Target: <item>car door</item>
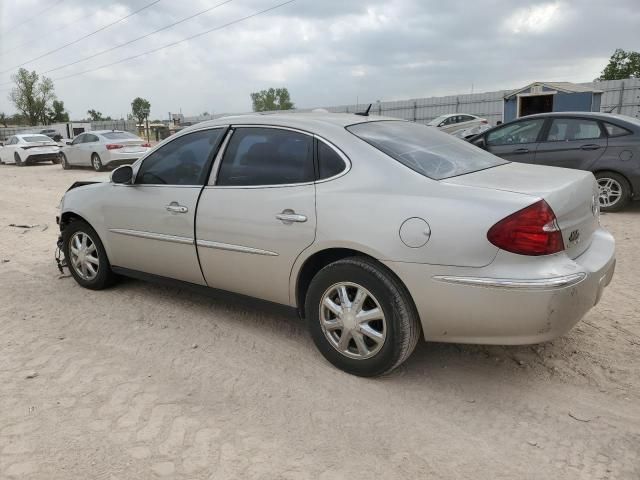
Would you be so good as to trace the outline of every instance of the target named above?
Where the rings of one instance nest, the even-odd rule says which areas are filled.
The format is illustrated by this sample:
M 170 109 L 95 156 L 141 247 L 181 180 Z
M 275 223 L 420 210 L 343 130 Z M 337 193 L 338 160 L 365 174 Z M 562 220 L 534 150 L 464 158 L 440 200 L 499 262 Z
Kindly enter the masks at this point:
M 289 278 L 293 264 L 298 255 L 314 241 L 316 224 L 313 154 L 313 136 L 304 132 L 277 127 L 251 126 L 233 127 L 224 143 L 228 146 L 215 162 L 217 166 L 202 194 L 198 207 L 196 226 L 197 247 L 203 273 L 209 286 L 284 304 L 289 304 Z
M 194 237 L 195 217 L 198 199 L 209 172 L 214 154 L 223 135 L 224 127 L 212 129 L 205 129 L 181 135 L 153 152 L 143 159 L 137 170 L 134 183 L 130 185 L 111 184 L 112 194 L 108 203 L 104 207 L 105 222 L 108 232 L 108 247 L 111 262 L 114 266 L 201 285 L 205 284 L 197 257 Z
M 484 136 L 485 142 L 484 148 L 495 155 L 510 161 L 525 163 L 533 163 L 540 136 L 545 122 L 545 118 L 537 118 L 533 119 L 525 119 L 504 125 L 490 131 Z
M 458 128 L 458 122 L 459 116 L 455 115 L 449 117 L 442 122 L 441 125 L 440 129 L 446 133 L 450 133 Z
M 86 133 L 83 142 L 79 145 L 78 154 L 78 161 L 80 165 L 85 166 L 92 166 L 91 157 L 92 155 L 97 149 L 100 141 L 98 136 L 90 133 Z
M 537 147 L 534 163 L 560 167 L 588 170 L 600 158 L 607 148 L 607 136 L 596 119 L 573 117 L 551 117 L 543 140 Z
M 75 137 L 70 145 L 63 152 L 67 158 L 67 162 L 72 165 L 80 165 L 80 148 L 85 139 L 86 134 L 82 134 Z

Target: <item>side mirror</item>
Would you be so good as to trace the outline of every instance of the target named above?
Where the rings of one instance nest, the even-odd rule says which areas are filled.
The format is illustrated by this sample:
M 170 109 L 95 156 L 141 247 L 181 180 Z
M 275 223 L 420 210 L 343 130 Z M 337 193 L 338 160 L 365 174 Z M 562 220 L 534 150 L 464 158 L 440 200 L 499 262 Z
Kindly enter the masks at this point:
M 69 139 L 65 139 L 64 142 L 67 145 L 71 145 L 73 141 L 74 140 Z
M 486 149 L 486 141 L 484 136 L 481 136 L 481 137 L 474 141 L 473 140 L 473 144 L 480 148 L 485 149 Z
M 111 182 L 115 184 L 119 184 L 128 185 L 132 184 L 133 180 L 133 168 L 129 165 L 125 165 L 117 168 L 111 173 Z

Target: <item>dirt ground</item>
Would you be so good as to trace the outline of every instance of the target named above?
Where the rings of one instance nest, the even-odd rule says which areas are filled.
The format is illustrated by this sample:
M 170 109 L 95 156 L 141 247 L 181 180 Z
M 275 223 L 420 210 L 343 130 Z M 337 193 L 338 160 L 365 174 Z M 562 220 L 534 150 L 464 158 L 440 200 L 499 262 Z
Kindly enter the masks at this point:
M 105 292 L 84 291 L 68 276 L 61 277 L 53 261 L 57 227 L 54 220 L 62 193 L 75 180 L 96 176 L 92 171 L 63 171 L 60 166 L 0 167 L 0 478 L 69 479 L 141 479 L 154 478 L 227 479 L 418 479 L 640 479 L 640 203 L 622 213 L 604 215 L 601 222 L 616 236 L 618 253 L 617 273 L 599 305 L 569 334 L 553 342 L 531 347 L 491 347 L 421 343 L 407 363 L 388 377 L 373 380 L 353 377 L 331 367 L 315 349 L 301 320 L 274 311 L 243 305 L 227 298 L 200 296 L 186 291 L 128 280 Z M 11 224 L 37 224 L 32 228 L 11 228 Z

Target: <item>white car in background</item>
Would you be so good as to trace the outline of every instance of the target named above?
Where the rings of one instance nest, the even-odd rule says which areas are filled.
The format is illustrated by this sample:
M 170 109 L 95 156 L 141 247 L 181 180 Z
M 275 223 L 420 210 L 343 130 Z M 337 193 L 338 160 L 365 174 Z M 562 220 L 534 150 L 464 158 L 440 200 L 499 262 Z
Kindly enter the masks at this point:
M 55 164 L 60 163 L 59 147 L 52 139 L 45 135 L 39 134 L 19 134 L 9 137 L 8 139 L 0 149 L 0 163 L 7 164 L 14 164 L 20 166 L 42 162 L 51 162 Z
M 456 114 L 448 114 L 442 115 L 428 122 L 427 125 L 435 127 L 447 133 L 452 134 L 455 136 L 460 136 L 459 132 L 483 125 L 488 125 L 488 120 L 474 115 L 468 114 L 454 113 Z
M 77 136 L 61 149 L 61 159 L 63 168 L 67 169 L 75 167 L 91 166 L 97 171 L 122 165 L 133 163 L 150 149 L 150 144 L 141 138 L 129 132 L 116 130 L 88 131 Z

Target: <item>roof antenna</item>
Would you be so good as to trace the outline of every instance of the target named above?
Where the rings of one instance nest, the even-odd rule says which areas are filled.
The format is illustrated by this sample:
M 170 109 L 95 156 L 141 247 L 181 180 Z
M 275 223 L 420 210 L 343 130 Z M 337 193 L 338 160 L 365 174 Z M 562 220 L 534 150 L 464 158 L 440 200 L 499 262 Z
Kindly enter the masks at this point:
M 363 112 L 356 112 L 355 115 L 364 116 L 366 117 L 369 116 L 369 112 L 372 106 L 371 102 L 365 111 Z

